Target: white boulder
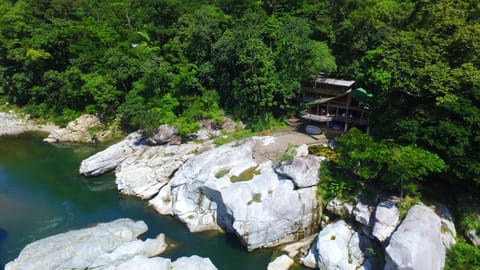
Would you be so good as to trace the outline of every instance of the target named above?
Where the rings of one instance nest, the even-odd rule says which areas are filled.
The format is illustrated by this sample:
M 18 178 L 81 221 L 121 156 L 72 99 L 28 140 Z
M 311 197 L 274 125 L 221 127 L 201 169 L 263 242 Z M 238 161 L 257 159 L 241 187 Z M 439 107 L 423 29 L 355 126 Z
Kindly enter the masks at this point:
M 399 222 L 400 214 L 398 209 L 394 200 L 384 200 L 379 202 L 376 208 L 374 216 L 374 223 L 373 228 L 372 235 L 376 238 L 381 242 L 387 241 L 397 226 Z
M 398 228 L 393 234 L 387 247 L 385 256 L 386 262 L 385 270 L 401 269 L 422 270 L 436 270 L 443 269 L 445 260 L 446 249 L 442 242 L 441 229 L 441 221 L 431 208 L 421 205 L 415 205 L 408 211 L 407 215 Z
M 52 236 L 39 240 L 28 245 L 22 250 L 17 258 L 5 266 L 5 270 L 23 270 L 40 269 L 44 270 L 57 269 L 86 269 L 92 266 L 100 266 L 105 267 L 113 264 L 117 264 L 130 259 L 137 255 L 152 256 L 158 255 L 165 250 L 166 245 L 163 237 L 143 241 L 135 239 L 148 230 L 147 225 L 142 221 L 135 221 L 128 219 L 119 219 L 108 223 L 102 223 L 90 228 L 72 231 Z
M 102 151 L 97 153 L 82 161 L 79 170 L 80 174 L 87 176 L 93 176 L 100 175 L 113 170 L 124 160 L 133 154 L 137 149 L 145 147 L 142 137 L 143 136 L 139 133 L 136 132 L 129 135 L 122 141 L 113 145 Z
M 367 204 L 365 204 L 359 201 L 355 206 L 352 212 L 353 215 L 356 221 L 363 225 L 367 226 L 371 226 L 371 218 L 373 210 L 371 206 Z
M 310 252 L 303 261 L 304 264 L 309 267 L 313 267 L 312 254 L 315 258 L 315 265 L 320 269 L 339 269 L 346 270 L 350 269 L 354 270 L 359 269 L 370 269 L 372 264 L 371 259 L 366 252 L 368 248 L 372 247 L 370 239 L 369 239 L 361 233 L 356 231 L 344 221 L 342 220 L 328 225 L 319 233 L 317 240 L 312 247 Z
M 285 255 L 280 255 L 282 256 L 277 257 L 274 261 L 270 262 L 267 267 L 267 270 L 287 270 L 292 266 L 294 262 L 289 256 Z
M 292 180 L 297 187 L 301 188 L 315 186 L 317 185 L 319 180 L 318 176 L 318 172 L 320 165 L 321 159 L 318 157 L 310 155 L 304 155 L 295 157 L 291 160 L 287 160 L 280 163 L 275 169 L 278 174 L 283 175 L 287 177 Z
M 179 258 L 174 262 L 172 263 L 171 268 L 164 270 L 217 270 L 217 269 L 213 264 L 210 259 L 206 258 L 202 258 L 198 256 L 194 255 L 190 257 L 183 257 Z
M 179 145 L 149 146 L 145 146 L 137 150 L 122 161 L 117 168 L 115 173 L 117 188 L 124 194 L 137 196 L 143 199 L 148 199 L 157 193 L 163 186 L 167 184 L 173 174 L 200 146 L 194 143 L 188 143 Z

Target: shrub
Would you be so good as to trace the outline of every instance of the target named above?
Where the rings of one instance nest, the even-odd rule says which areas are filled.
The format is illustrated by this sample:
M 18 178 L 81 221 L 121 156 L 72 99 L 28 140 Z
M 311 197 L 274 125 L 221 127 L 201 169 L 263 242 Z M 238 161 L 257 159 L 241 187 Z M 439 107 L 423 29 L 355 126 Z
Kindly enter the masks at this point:
M 480 270 L 480 249 L 474 246 L 462 241 L 453 246 L 447 253 L 446 261 L 445 266 L 445 270 Z

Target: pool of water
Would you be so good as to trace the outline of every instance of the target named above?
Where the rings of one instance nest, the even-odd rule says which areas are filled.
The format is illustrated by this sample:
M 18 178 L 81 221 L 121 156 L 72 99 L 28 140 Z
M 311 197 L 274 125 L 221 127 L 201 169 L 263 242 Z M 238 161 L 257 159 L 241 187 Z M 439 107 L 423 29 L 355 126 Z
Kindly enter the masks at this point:
M 91 178 L 82 177 L 77 173 L 81 160 L 100 150 L 101 146 L 96 147 L 83 145 L 56 147 L 42 142 L 42 137 L 37 134 L 27 134 L 16 137 L 0 137 L 0 270 L 9 261 L 15 258 L 24 246 L 33 241 L 55 234 L 92 225 L 99 222 L 105 222 L 125 217 L 137 220 L 144 220 L 150 229 L 144 237 L 154 237 L 160 233 L 165 233 L 168 239 L 177 246 L 161 255 L 174 259 L 178 257 L 196 255 L 210 258 L 218 269 L 265 269 L 271 257 L 272 251 L 267 249 L 248 253 L 233 236 L 211 232 L 191 234 L 185 226 L 171 217 L 159 215 L 143 201 L 132 197 L 121 196 L 116 189 L 113 175 Z

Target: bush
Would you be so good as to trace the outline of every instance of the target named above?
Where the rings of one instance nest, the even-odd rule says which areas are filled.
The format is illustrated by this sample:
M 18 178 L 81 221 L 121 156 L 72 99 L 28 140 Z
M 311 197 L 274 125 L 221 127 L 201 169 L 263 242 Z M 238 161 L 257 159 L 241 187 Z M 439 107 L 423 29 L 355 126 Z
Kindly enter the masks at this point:
M 474 246 L 469 244 L 462 241 L 453 246 L 447 253 L 446 261 L 445 266 L 445 270 L 480 270 L 480 249 Z
M 480 220 L 476 211 L 472 209 L 467 209 L 461 214 L 460 218 L 459 227 L 462 232 L 466 232 L 471 230 L 475 230 L 477 234 L 478 235 L 480 231 Z
M 336 197 L 348 201 L 353 201 L 354 197 L 362 190 L 361 181 L 356 181 L 347 174 L 346 174 L 344 170 L 336 168 L 333 162 L 327 161 L 329 162 L 323 162 L 319 170 L 319 177 L 320 181 L 317 190 L 317 196 L 318 196 L 323 198 L 323 202 L 327 203 L 328 202 Z

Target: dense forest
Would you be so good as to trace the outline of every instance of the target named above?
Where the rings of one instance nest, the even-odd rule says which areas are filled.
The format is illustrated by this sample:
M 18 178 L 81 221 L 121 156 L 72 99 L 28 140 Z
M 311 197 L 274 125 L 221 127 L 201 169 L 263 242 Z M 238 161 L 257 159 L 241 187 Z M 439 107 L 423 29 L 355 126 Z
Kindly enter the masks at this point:
M 57 116 L 65 121 L 71 120 L 83 112 L 98 114 L 105 122 L 118 118 L 126 131 L 165 123 L 177 125 L 184 134 L 197 128 L 196 120 L 202 118 L 220 119 L 225 114 L 248 121 L 255 130 L 267 127 L 274 121 L 300 110 L 297 100 L 301 85 L 309 80 L 309 75 L 324 72 L 336 77 L 355 80 L 375 95 L 371 110 L 372 135 L 378 139 L 391 140 L 400 145 L 414 145 L 438 155 L 446 163 L 442 180 L 467 185 L 480 185 L 480 44 L 480 2 L 472 0 L 272 0 L 268 1 L 200 0 L 179 1 L 173 0 L 140 1 L 120 0 L 95 1 L 87 0 L 0 0 L 0 101 L 22 106 L 34 117 Z

